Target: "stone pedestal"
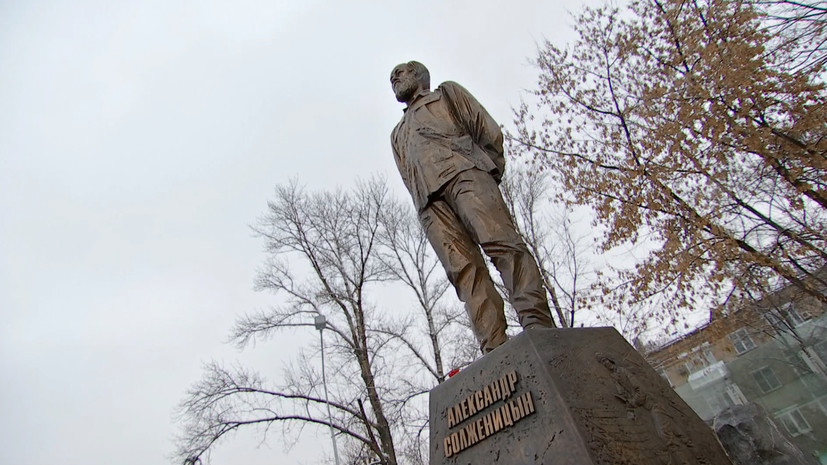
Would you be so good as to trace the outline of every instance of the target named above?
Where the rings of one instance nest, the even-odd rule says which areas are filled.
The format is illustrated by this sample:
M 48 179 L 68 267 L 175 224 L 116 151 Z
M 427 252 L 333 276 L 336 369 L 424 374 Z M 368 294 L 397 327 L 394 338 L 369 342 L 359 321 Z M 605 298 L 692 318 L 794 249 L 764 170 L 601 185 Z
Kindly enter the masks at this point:
M 731 465 L 713 432 L 623 338 L 613 328 L 588 328 L 584 329 L 537 329 L 525 331 L 432 390 L 430 394 L 430 465 L 698 465 Z

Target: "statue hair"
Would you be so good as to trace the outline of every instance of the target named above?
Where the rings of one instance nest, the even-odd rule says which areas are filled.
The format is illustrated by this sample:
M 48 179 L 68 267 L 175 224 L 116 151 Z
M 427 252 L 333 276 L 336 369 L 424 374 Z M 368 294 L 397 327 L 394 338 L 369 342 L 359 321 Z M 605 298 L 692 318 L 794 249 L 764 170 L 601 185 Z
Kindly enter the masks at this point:
M 407 65 L 411 71 L 413 71 L 418 81 L 422 84 L 424 88 L 430 90 L 430 75 L 428 69 L 422 63 L 415 61 L 409 61 Z

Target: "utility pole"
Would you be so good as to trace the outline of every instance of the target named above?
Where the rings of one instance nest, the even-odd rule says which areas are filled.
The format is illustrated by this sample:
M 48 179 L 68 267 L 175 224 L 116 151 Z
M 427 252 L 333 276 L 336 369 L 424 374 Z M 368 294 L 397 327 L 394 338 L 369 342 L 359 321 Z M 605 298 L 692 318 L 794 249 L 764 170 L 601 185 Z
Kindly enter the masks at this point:
M 323 331 L 326 327 L 326 317 L 320 314 L 314 317 L 314 326 L 320 332 L 321 352 L 321 361 L 323 384 L 326 405 L 328 414 L 330 431 L 334 454 L 335 464 L 339 465 L 339 458 L 333 425 L 332 417 L 329 400 L 326 379 Z

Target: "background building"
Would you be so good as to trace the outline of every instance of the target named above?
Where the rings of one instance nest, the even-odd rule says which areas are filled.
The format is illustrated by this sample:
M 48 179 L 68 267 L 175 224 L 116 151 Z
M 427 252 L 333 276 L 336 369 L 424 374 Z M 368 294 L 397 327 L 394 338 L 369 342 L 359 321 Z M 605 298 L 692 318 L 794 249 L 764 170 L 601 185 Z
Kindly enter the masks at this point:
M 778 425 L 786 429 L 804 453 L 819 456 L 822 463 L 827 463 L 827 373 L 824 362 L 827 358 L 827 318 L 823 303 L 812 297 L 802 297 L 789 288 L 780 290 L 760 303 L 711 320 L 708 324 L 678 339 L 671 341 L 647 354 L 649 361 L 703 420 L 711 424 L 715 416 L 730 406 L 754 402 L 764 407 Z

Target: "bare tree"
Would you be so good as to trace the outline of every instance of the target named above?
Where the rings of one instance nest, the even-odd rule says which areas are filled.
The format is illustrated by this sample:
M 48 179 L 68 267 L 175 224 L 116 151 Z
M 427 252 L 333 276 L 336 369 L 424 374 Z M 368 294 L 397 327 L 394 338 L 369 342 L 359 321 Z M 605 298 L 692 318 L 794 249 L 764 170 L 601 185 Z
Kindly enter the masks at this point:
M 804 74 L 822 73 L 827 65 L 827 1 L 822 0 L 810 1 L 778 0 L 753 0 L 753 3 L 761 13 L 764 26 L 772 37 L 768 51 L 792 71 Z
M 402 404 L 421 403 L 421 408 L 406 408 L 402 410 L 409 443 L 404 446 L 408 463 L 423 464 L 428 463 L 428 411 L 424 396 L 437 384 L 444 381 L 452 369 L 459 369 L 467 365 L 478 356 L 477 345 L 462 307 L 456 298 L 439 261 L 433 252 L 411 206 L 390 200 L 381 219 L 383 229 L 379 238 L 381 246 L 379 257 L 393 278 L 415 297 L 407 304 L 410 310 L 406 318 L 397 320 L 384 326 L 379 330 L 400 344 L 400 354 L 411 362 L 405 366 L 408 375 L 400 379 L 400 386 L 405 388 L 401 398 L 394 400 Z
M 424 325 L 408 324 L 413 331 L 405 335 L 403 331 L 395 331 L 393 336 L 398 338 L 412 355 L 425 367 L 432 381 L 441 382 L 447 378 L 446 365 L 453 368 L 462 366 L 477 357 L 466 352 L 467 346 L 474 347 L 470 330 L 454 331 L 467 328 L 463 312 L 454 299 L 444 299 L 452 294 L 452 288 L 439 261 L 435 255 L 411 207 L 394 201 L 388 206 L 382 218 L 383 232 L 380 238 L 382 246 L 380 258 L 392 276 L 412 292 L 415 298 L 413 316 L 424 320 Z M 444 343 L 445 338 L 464 337 L 466 344 L 452 344 L 447 348 Z M 418 347 L 424 345 L 415 338 L 417 334 L 427 341 L 425 345 L 429 352 L 424 354 Z
M 550 181 L 547 171 L 515 159 L 501 186 L 504 196 L 513 214 L 517 228 L 537 261 L 550 302 L 560 327 L 571 327 L 587 325 L 612 326 L 631 342 L 652 328 L 654 322 L 658 330 L 665 331 L 687 323 L 680 315 L 675 315 L 668 321 L 658 318 L 657 302 L 648 301 L 632 302 L 620 309 L 607 306 L 601 280 L 618 271 L 608 265 L 615 261 L 615 268 L 622 269 L 622 263 L 635 260 L 629 251 L 614 250 L 609 253 L 601 253 L 595 244 L 601 229 L 590 223 L 591 217 L 587 209 L 555 202 L 554 192 L 561 188 Z
M 293 327 L 311 326 L 315 315 L 324 315 L 328 321 L 326 352 L 330 398 L 328 403 L 322 393 L 322 376 L 304 353 L 284 370 L 283 379 L 272 387 L 251 370 L 225 368 L 217 364 L 207 365 L 203 379 L 190 390 L 180 408 L 184 431 L 176 457 L 193 462 L 205 456 L 218 440 L 226 434 L 250 425 L 301 429 L 307 425 L 333 428 L 349 463 L 377 460 L 384 464 L 424 463 L 422 437 L 427 430 L 427 407 L 420 397 L 444 378 L 446 355 L 450 364 L 465 363 L 456 333 L 457 317 L 442 299 L 448 284 L 408 211 L 390 198 L 383 181 L 375 180 L 360 184 L 354 191 L 307 193 L 295 183 L 277 187 L 274 201 L 268 202 L 268 212 L 253 229 L 265 240 L 268 259 L 257 279 L 256 289 L 270 291 L 284 297 L 282 305 L 240 319 L 232 332 L 232 340 L 242 347 L 256 340 L 265 340 Z M 382 290 L 392 286 L 399 281 L 417 297 L 410 309 L 402 305 L 380 311 L 376 307 Z M 452 348 L 445 352 L 441 341 L 450 337 Z
M 591 286 L 594 282 L 594 271 L 590 266 L 589 259 L 588 236 L 583 231 L 575 231 L 575 227 L 583 227 L 582 223 L 574 226 L 571 212 L 564 206 L 552 202 L 549 179 L 546 172 L 527 167 L 515 159 L 500 186 L 518 231 L 534 257 L 540 270 L 544 288 L 547 293 L 559 327 L 574 327 L 579 309 L 585 306 Z

